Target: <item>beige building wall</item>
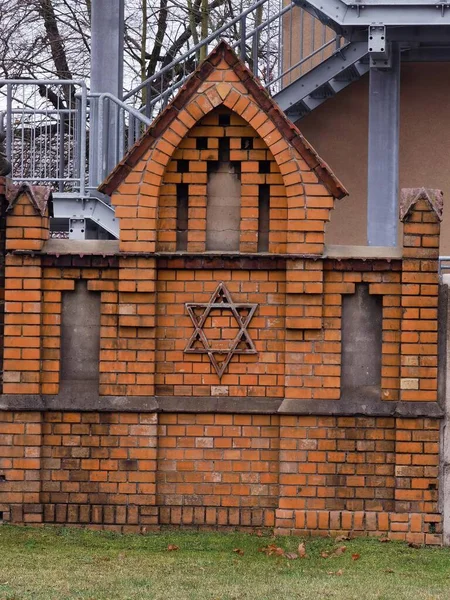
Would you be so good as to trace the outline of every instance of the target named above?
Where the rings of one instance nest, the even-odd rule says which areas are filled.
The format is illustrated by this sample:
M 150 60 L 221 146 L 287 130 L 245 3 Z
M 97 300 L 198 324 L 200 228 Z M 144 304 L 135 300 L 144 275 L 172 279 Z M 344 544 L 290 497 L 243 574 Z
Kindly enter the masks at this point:
M 450 63 L 406 63 L 402 64 L 401 85 L 400 167 L 400 187 L 419 187 L 438 188 L 444 190 L 444 219 L 441 236 L 440 255 L 450 255 Z M 368 86 L 369 78 L 367 74 L 362 80 L 355 82 L 332 99 L 328 100 L 309 115 L 297 123 L 301 131 L 322 157 L 328 163 L 350 192 L 350 196 L 338 202 L 328 225 L 326 240 L 328 244 L 366 244 L 368 113 Z

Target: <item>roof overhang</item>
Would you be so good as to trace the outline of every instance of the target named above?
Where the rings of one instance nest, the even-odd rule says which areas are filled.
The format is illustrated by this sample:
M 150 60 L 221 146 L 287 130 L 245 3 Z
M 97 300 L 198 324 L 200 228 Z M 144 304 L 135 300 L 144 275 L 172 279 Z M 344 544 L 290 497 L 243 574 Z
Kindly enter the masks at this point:
M 353 29 L 366 28 L 371 25 L 398 26 L 450 26 L 450 0 L 364 0 L 293 0 L 296 5 L 304 9 L 322 22 L 343 35 L 348 35 Z

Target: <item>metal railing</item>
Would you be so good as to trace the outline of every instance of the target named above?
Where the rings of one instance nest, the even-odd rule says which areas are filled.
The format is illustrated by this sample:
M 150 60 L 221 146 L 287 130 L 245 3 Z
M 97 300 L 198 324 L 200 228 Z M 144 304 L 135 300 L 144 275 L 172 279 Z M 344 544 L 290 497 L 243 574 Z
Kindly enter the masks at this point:
M 89 188 L 96 188 L 120 161 L 128 151 L 143 134 L 152 121 L 141 113 L 118 99 L 111 94 L 104 93 L 102 94 L 88 94 L 88 112 L 90 124 L 89 131 Z
M 12 166 L 11 177 L 16 180 L 37 183 L 52 183 L 55 190 L 62 191 L 78 191 L 82 196 L 85 192 L 86 170 L 86 153 L 87 91 L 85 81 L 51 80 L 22 80 L 0 80 L 0 91 L 4 96 L 4 109 L 0 114 L 0 123 L 6 130 L 6 154 Z
M 276 93 L 324 60 L 343 44 L 342 38 L 311 15 L 290 2 L 286 3 L 282 0 L 258 0 L 254 4 L 186 52 L 126 94 L 123 99 L 132 104 L 151 119 L 155 118 L 174 96 L 176 92 L 198 65 L 202 49 L 206 47 L 206 54 L 220 38 L 228 41 L 252 71 L 261 81 L 272 95 Z
M 146 116 L 109 94 L 88 94 L 85 83 L 80 81 L 54 80 L 0 80 L 0 90 L 4 95 L 5 110 L 0 111 L 0 124 L 4 124 L 6 136 L 6 155 L 12 166 L 11 179 L 24 182 L 50 184 L 56 192 L 76 193 L 83 197 L 88 188 L 95 189 L 141 136 L 151 122 Z

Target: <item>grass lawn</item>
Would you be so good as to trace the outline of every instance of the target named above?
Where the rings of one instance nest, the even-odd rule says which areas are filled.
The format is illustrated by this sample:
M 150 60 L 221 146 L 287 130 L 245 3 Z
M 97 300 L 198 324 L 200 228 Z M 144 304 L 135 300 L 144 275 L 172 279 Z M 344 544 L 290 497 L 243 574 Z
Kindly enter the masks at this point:
M 427 548 L 415 549 L 396 542 L 382 543 L 374 539 L 359 539 L 335 543 L 331 538 L 306 540 L 307 557 L 294 559 L 258 551 L 271 544 L 289 553 L 298 551 L 299 538 L 276 538 L 237 533 L 229 534 L 185 532 L 173 531 L 142 536 L 59 528 L 32 528 L 0 526 L 0 600 L 123 600 L 134 599 L 157 600 L 272 600 L 276 599 L 349 600 L 450 600 L 450 549 Z M 324 559 L 321 554 L 343 546 L 347 549 Z M 168 545 L 179 546 L 178 550 L 168 551 Z

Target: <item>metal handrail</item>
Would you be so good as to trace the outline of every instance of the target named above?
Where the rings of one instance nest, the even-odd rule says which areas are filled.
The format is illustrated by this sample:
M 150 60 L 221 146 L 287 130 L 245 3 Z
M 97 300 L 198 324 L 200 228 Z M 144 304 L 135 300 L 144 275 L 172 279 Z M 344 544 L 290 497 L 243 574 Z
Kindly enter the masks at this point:
M 86 128 L 79 125 L 87 122 L 87 91 L 86 82 L 81 80 L 53 79 L 0 79 L 0 88 L 6 87 L 6 109 L 3 113 L 6 117 L 6 155 L 12 166 L 12 177 L 21 181 L 34 181 L 75 184 L 80 195 L 85 195 L 86 165 Z M 58 97 L 62 106 L 50 107 L 48 86 L 65 86 L 67 94 L 64 100 Z M 40 147 L 36 148 L 36 139 L 31 139 L 28 143 L 25 137 L 26 127 L 31 133 L 31 137 L 39 130 L 50 132 L 50 126 L 56 127 L 56 136 L 45 135 Z M 24 165 L 24 152 L 26 145 L 29 151 L 27 155 L 29 161 L 28 165 Z M 35 167 L 38 161 L 40 172 L 36 174 Z M 14 93 L 13 89 L 21 89 L 21 93 Z M 38 90 L 45 86 L 44 95 Z M 74 105 L 63 106 L 69 102 L 73 101 Z M 15 153 L 15 147 L 18 143 L 19 149 Z M 78 87 L 79 90 L 75 99 L 75 91 Z M 19 167 L 20 173 L 15 172 Z M 20 167 L 16 165 L 18 159 Z
M 123 157 L 126 152 L 131 148 L 144 131 L 151 124 L 151 120 L 137 110 L 122 101 L 110 93 L 91 93 L 87 95 L 90 111 L 90 140 L 95 143 L 90 143 L 89 172 L 89 188 L 96 188 Z

